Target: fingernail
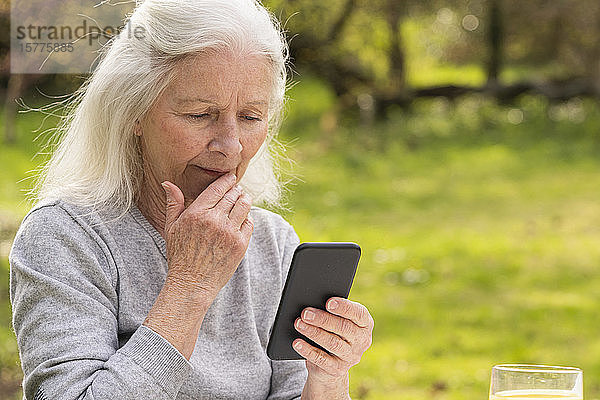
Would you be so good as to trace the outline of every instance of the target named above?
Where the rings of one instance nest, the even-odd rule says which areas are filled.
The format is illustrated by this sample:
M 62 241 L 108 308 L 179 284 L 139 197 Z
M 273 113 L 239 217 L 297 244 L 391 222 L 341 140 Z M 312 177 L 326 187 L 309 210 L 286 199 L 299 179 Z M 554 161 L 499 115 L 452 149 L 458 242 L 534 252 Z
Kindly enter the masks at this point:
M 306 310 L 304 313 L 304 317 L 303 319 L 307 321 L 313 321 L 315 317 L 315 313 L 314 312 L 310 310 Z
M 296 342 L 294 345 L 294 346 L 297 350 L 301 350 L 302 349 L 302 345 L 301 342 Z
M 328 308 L 331 310 L 335 310 L 338 306 L 338 301 L 334 300 L 330 300 L 328 304 Z

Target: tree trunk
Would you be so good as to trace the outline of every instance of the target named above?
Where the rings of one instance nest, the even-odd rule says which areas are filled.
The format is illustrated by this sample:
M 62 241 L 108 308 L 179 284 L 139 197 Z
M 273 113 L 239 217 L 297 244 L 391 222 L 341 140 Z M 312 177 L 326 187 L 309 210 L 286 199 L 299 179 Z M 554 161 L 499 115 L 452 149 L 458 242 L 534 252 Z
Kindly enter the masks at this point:
M 495 86 L 498 82 L 500 72 L 502 65 L 503 24 L 502 13 L 500 7 L 499 0 L 489 0 L 489 28 L 487 32 L 487 37 L 490 54 L 488 62 L 487 80 L 489 85 Z
M 401 17 L 403 13 L 404 3 L 397 0 L 388 0 L 387 5 L 387 20 L 391 36 L 389 56 L 390 66 L 390 95 L 397 95 L 404 90 L 405 82 L 405 58 L 401 47 L 400 30 L 400 25 Z

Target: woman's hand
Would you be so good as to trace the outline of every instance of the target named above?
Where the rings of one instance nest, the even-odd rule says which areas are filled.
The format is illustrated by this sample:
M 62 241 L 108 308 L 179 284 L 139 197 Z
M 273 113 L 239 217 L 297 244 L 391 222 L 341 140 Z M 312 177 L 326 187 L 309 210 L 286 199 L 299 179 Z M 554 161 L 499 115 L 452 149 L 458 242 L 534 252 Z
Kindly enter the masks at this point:
M 204 316 L 220 290 L 230 279 L 246 252 L 253 229 L 253 225 L 248 216 L 252 200 L 235 184 L 236 180 L 235 175 L 229 174 L 220 177 L 211 184 L 185 209 L 182 191 L 171 182 L 163 182 L 167 198 L 166 219 L 164 233 L 166 243 L 168 270 L 165 283 L 143 324 L 152 329 L 168 341 L 189 360 L 194 348 Z
M 168 270 L 167 280 L 174 280 L 191 289 L 198 289 L 209 297 L 211 302 L 221 289 L 230 279 L 246 252 L 253 229 L 253 224 L 248 216 L 251 206 L 250 196 L 242 192 L 241 188 L 235 184 L 236 178 L 232 173 L 218 178 L 210 185 L 185 209 L 183 192 L 175 185 L 167 181 L 163 183 L 167 197 L 165 230 Z
M 363 353 L 371 346 L 374 321 L 368 310 L 364 305 L 340 297 L 331 297 L 326 304 L 327 311 L 310 307 L 304 309 L 300 317 L 295 322 L 296 330 L 327 350 L 330 354 L 309 344 L 305 340 L 297 339 L 293 342 L 293 346 L 299 354 L 305 358 L 309 375 L 303 394 L 303 398 L 313 398 L 317 395 L 330 399 L 339 398 L 348 398 L 348 370 L 359 362 Z

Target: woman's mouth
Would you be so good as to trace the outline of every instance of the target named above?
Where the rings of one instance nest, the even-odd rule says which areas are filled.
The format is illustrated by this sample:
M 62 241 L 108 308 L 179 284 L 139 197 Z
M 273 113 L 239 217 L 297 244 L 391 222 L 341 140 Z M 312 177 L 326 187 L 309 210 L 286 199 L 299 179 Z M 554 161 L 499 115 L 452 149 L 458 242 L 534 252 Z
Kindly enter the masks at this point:
M 217 170 L 200 167 L 198 167 L 201 171 L 210 176 L 217 177 L 227 174 L 227 173 L 231 171 L 227 170 Z

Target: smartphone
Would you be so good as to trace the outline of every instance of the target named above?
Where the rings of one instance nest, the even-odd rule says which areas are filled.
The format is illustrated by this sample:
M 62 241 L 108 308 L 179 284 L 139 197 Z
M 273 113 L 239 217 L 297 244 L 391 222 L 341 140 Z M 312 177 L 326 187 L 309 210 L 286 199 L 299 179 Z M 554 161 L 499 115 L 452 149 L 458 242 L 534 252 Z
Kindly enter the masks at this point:
M 349 294 L 359 261 L 361 250 L 357 244 L 346 242 L 312 242 L 300 244 L 296 249 L 293 256 L 267 347 L 267 354 L 270 359 L 277 360 L 303 359 L 292 347 L 292 342 L 297 338 L 301 338 L 316 347 L 321 347 L 298 332 L 294 327 L 294 323 L 305 307 L 312 307 L 324 309 L 326 301 L 333 296 L 347 298 Z

